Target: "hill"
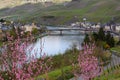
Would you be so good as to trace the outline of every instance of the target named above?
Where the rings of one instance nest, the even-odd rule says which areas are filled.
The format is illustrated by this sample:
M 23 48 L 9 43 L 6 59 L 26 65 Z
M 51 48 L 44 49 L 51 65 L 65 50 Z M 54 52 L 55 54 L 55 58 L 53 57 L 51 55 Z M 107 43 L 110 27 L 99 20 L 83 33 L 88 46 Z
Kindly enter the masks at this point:
M 22 4 L 29 3 L 42 3 L 47 2 L 60 3 L 67 1 L 72 1 L 70 0 L 1 0 L 0 3 L 0 9 L 9 7 L 9 8 L 22 5 Z
M 120 20 L 120 0 L 75 0 L 73 1 L 60 4 L 56 4 L 48 7 L 45 7 L 43 4 L 39 3 L 34 3 L 36 4 L 29 3 L 21 5 L 11 8 L 5 8 L 0 10 L 0 17 L 9 16 L 8 20 L 9 19 L 15 20 L 15 21 L 19 19 L 19 21 L 26 22 L 37 22 L 43 24 L 49 24 L 47 25 L 54 24 L 52 25 L 61 24 L 69 24 L 70 22 L 79 21 L 77 20 L 81 21 L 84 16 L 85 18 L 86 16 L 87 20 L 97 22 L 106 22 L 115 17 L 116 21 L 119 22 Z

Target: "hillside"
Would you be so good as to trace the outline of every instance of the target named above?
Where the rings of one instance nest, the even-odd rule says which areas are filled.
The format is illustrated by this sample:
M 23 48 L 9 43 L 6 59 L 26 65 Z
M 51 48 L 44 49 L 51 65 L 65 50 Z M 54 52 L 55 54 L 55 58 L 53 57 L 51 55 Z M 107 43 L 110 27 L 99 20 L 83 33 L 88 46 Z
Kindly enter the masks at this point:
M 9 8 L 22 5 L 22 4 L 29 3 L 34 3 L 47 2 L 47 1 L 50 2 L 50 1 L 54 3 L 60 3 L 66 1 L 72 1 L 70 0 L 1 0 L 0 3 L 0 9 L 8 7 Z
M 86 17 L 87 19 L 88 20 L 96 22 L 106 22 L 110 20 L 111 18 L 115 17 L 116 21 L 119 22 L 120 20 L 120 0 L 79 0 L 77 1 L 73 1 L 68 3 L 62 4 L 58 4 L 47 7 L 44 7 L 41 3 L 31 4 L 25 4 L 11 8 L 5 8 L 0 10 L 0 17 L 9 16 L 9 19 L 15 20 L 15 21 L 19 19 L 19 21 L 25 22 L 30 21 L 30 22 L 34 21 L 43 24 L 68 24 L 75 21 L 82 20 L 83 17 Z M 51 16 L 52 16 L 52 18 L 48 17 Z

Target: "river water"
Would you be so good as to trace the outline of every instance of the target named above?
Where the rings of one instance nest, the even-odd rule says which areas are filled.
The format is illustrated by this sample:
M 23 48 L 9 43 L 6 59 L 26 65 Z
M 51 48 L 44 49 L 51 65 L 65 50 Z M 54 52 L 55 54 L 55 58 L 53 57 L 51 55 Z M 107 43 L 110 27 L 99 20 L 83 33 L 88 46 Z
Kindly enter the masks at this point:
M 73 45 L 77 45 L 75 46 L 79 49 L 81 49 L 81 43 L 83 42 L 84 36 L 83 34 L 78 34 L 80 35 L 51 35 L 45 36 L 41 38 L 37 39 L 37 41 L 36 42 L 32 44 L 33 50 L 29 53 L 37 54 L 35 55 L 39 58 L 41 54 L 45 53 L 45 54 L 49 56 L 53 55 L 62 54 L 68 49 L 72 48 Z M 69 33 L 67 34 L 71 33 L 74 34 L 79 32 L 71 31 L 65 32 L 67 31 L 63 32 L 64 33 Z M 60 32 L 58 32 L 51 32 L 55 34 L 58 33 Z

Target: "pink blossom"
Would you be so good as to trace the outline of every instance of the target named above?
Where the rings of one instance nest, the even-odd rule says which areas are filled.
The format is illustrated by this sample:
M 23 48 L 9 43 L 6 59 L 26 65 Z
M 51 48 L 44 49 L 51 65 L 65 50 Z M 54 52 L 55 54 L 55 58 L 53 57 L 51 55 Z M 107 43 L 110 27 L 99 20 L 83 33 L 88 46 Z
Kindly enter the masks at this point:
M 80 76 L 81 76 L 85 79 L 83 80 L 89 80 L 99 75 L 100 73 L 101 68 L 100 67 L 98 64 L 98 59 L 94 56 L 93 55 L 95 47 L 95 45 L 94 44 L 90 45 L 84 45 L 84 49 L 83 47 L 84 50 L 80 52 L 79 56 L 78 57 L 78 67 L 80 68 L 80 72 L 79 73 L 81 74 L 75 73 L 75 75 Z

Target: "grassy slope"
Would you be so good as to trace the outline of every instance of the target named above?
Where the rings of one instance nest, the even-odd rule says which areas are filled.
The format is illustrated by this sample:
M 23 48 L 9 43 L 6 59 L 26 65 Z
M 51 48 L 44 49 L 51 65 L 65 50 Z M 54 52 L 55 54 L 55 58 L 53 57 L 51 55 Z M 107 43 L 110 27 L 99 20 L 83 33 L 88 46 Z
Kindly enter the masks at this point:
M 82 20 L 83 17 L 87 17 L 89 21 L 90 20 L 96 22 L 100 21 L 104 22 L 109 20 L 113 17 L 120 17 L 120 10 L 118 9 L 120 4 L 119 1 L 120 0 L 82 0 L 78 2 L 73 2 L 68 4 L 66 7 L 62 5 L 57 5 L 45 8 L 44 8 L 38 4 L 37 3 L 37 7 L 35 3 L 34 5 L 32 4 L 27 5 L 30 6 L 32 7 L 30 8 L 25 8 L 28 6 L 26 5 L 16 7 L 10 10 L 13 10 L 13 11 L 8 10 L 4 11 L 6 10 L 1 11 L 0 16 L 4 16 L 9 15 L 14 17 L 11 18 L 15 20 L 18 19 L 18 17 L 12 16 L 15 15 L 19 16 L 19 18 L 19 19 L 24 21 L 28 20 L 31 21 L 33 20 L 38 21 L 41 16 L 50 15 L 56 16 L 57 18 L 58 23 L 60 22 L 62 24 L 67 22 L 67 20 L 69 20 L 73 18 L 75 16 L 76 16 L 80 19 L 78 20 Z M 15 8 L 16 10 L 15 12 L 14 10 Z M 119 22 L 120 20 L 120 19 L 118 20 Z M 64 19 L 61 19 L 62 18 Z
M 62 70 L 61 72 L 62 69 L 57 69 L 48 73 L 48 76 L 50 80 L 55 80 L 62 75 Z M 63 69 L 64 75 L 65 73 L 66 72 L 72 72 L 72 67 L 71 66 L 67 66 L 63 68 Z M 41 78 L 45 78 L 47 76 L 44 74 L 39 76 L 35 79 Z

